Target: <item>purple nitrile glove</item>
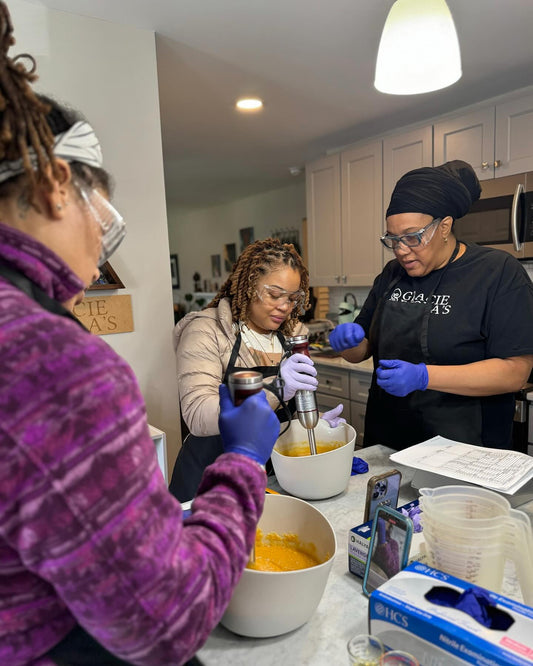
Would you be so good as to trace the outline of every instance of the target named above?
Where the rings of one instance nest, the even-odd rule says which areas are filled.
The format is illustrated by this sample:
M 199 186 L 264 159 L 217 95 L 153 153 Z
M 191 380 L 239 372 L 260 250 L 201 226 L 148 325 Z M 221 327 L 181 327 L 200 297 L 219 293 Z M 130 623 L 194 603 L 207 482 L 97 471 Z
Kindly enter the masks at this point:
M 305 355 L 300 353 L 294 353 L 281 363 L 280 370 L 281 377 L 283 381 L 283 399 L 286 401 L 290 400 L 298 390 L 308 390 L 315 391 L 318 385 L 318 381 L 316 377 L 317 372 L 311 359 Z
M 228 387 L 223 384 L 219 386 L 220 404 L 219 427 L 225 453 L 237 453 L 247 456 L 264 466 L 269 458 L 280 431 L 280 423 L 268 402 L 265 393 L 261 391 L 246 398 L 241 405 L 235 406 L 232 402 Z
M 377 380 L 377 384 L 387 392 L 397 397 L 403 397 L 416 390 L 426 390 L 428 383 L 428 374 L 426 365 L 424 363 L 414 364 L 396 359 L 392 360 L 384 360 L 379 360 L 379 365 L 376 371 Z
M 334 428 L 338 426 L 343 423 L 346 423 L 346 419 L 339 417 L 343 410 L 343 405 L 339 404 L 337 407 L 322 414 L 320 418 L 326 421 L 331 428 Z
M 350 349 L 359 345 L 365 337 L 364 329 L 358 323 L 343 323 L 335 327 L 329 334 L 329 343 L 333 350 L 340 352 Z

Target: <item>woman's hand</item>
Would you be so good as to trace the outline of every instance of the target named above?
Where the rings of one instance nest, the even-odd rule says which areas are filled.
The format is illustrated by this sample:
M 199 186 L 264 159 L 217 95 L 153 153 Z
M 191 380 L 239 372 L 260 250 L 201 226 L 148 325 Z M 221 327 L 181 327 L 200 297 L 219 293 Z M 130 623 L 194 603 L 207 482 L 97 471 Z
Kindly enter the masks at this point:
M 223 384 L 219 386 L 220 404 L 219 427 L 225 453 L 239 453 L 253 459 L 261 465 L 265 465 L 269 458 L 280 431 L 280 423 L 269 404 L 263 391 L 249 396 L 240 406 L 234 406 L 230 396 L 228 387 Z
M 364 329 L 358 323 L 344 323 L 335 327 L 329 335 L 329 343 L 334 351 L 341 352 L 356 347 L 362 342 L 365 337 Z
M 326 412 L 320 417 L 326 421 L 330 427 L 334 428 L 343 423 L 346 423 L 346 419 L 339 417 L 343 410 L 343 405 L 339 404 L 338 406 L 333 409 Z
M 290 400 L 298 390 L 308 390 L 315 391 L 318 385 L 318 381 L 316 377 L 317 372 L 311 359 L 305 355 L 300 353 L 294 353 L 281 363 L 280 370 L 281 377 L 283 381 L 283 399 L 286 401 Z
M 376 371 L 377 380 L 377 384 L 387 392 L 397 397 L 404 397 L 410 393 L 417 390 L 426 390 L 428 383 L 428 372 L 425 363 L 415 364 L 395 359 L 393 360 L 380 360 L 379 365 Z

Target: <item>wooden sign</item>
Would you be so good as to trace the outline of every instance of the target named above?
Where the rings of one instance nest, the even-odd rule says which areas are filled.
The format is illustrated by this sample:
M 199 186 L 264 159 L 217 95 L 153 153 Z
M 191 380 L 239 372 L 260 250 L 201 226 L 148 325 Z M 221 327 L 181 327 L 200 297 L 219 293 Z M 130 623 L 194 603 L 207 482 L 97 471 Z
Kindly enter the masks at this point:
M 92 334 L 101 335 L 129 332 L 134 331 L 131 299 L 131 295 L 114 295 L 112 296 L 92 297 L 86 298 L 79 304 L 74 307 L 73 311 L 75 315 Z

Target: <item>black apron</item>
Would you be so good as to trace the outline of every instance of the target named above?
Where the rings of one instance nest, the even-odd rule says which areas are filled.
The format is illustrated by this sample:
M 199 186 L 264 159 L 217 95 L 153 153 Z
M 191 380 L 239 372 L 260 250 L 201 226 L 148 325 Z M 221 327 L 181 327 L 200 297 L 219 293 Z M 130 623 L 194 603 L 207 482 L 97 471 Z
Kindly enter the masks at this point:
M 79 625 L 75 626 L 46 656 L 59 666 L 134 666 L 129 662 L 125 662 L 109 652 Z M 73 320 L 85 330 L 85 326 L 68 310 L 61 304 L 47 295 L 42 289 L 23 274 L 16 270 L 0 264 L 0 275 L 31 298 L 47 311 Z M 201 666 L 201 662 L 194 658 L 183 666 Z
M 186 502 L 192 500 L 196 494 L 202 477 L 206 467 L 213 463 L 219 455 L 224 452 L 222 439 L 220 435 L 216 435 L 203 437 L 195 436 L 189 433 L 186 437 L 178 454 L 172 475 L 169 490 L 180 502 Z M 245 369 L 260 372 L 266 377 L 272 377 L 278 375 L 279 365 L 271 366 L 256 366 L 252 368 L 246 368 L 235 365 L 240 348 L 242 338 L 240 331 L 237 335 L 223 379 L 223 383 L 227 383 L 229 375 L 236 371 Z M 290 349 L 283 335 L 278 331 L 277 336 L 286 352 Z M 275 412 L 281 422 L 287 419 L 286 412 L 282 407 Z M 272 470 L 271 462 L 268 460 L 266 469 L 268 475 Z M 293 411 L 295 406 L 291 405 Z
M 457 241 L 456 246 L 446 266 L 442 269 L 424 306 L 418 309 L 406 303 L 388 300 L 390 293 L 403 276 L 403 272 L 391 281 L 379 302 L 370 327 L 369 342 L 373 351 L 374 369 L 365 418 L 364 446 L 381 444 L 400 450 L 438 435 L 466 443 L 482 445 L 482 412 L 480 398 L 464 396 L 431 390 L 415 391 L 404 397 L 393 396 L 378 386 L 375 371 L 380 359 L 399 359 L 412 363 L 436 364 L 428 348 L 428 328 L 433 296 L 447 270 L 457 255 L 460 245 Z

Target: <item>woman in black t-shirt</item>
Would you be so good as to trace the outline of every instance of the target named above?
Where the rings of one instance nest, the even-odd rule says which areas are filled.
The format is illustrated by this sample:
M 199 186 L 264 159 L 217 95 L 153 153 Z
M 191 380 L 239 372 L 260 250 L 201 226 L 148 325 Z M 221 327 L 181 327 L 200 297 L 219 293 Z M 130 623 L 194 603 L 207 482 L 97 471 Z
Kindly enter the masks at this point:
M 378 277 L 355 323 L 338 325 L 330 335 L 330 345 L 347 360 L 356 363 L 373 355 L 375 369 L 369 395 L 365 423 L 365 445 L 382 444 L 401 449 L 438 435 L 458 441 L 497 448 L 510 448 L 514 407 L 514 393 L 528 380 L 533 364 L 533 285 L 519 262 L 504 252 L 470 245 L 456 239 L 453 232 L 454 220 L 464 216 L 482 191 L 472 166 L 462 161 L 453 161 L 434 168 L 422 168 L 407 173 L 396 184 L 387 213 L 387 231 L 380 241 L 396 255 Z

